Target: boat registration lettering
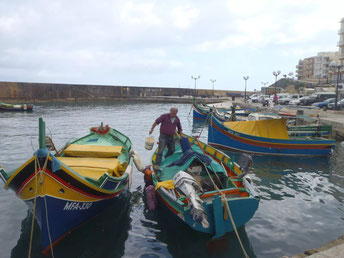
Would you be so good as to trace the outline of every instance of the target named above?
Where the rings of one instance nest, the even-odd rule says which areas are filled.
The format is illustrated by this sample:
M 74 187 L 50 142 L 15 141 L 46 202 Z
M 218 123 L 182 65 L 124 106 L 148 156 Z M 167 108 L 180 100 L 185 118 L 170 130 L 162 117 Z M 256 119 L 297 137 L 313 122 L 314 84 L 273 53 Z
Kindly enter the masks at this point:
M 88 203 L 72 202 L 67 202 L 66 205 L 65 205 L 63 210 L 85 210 L 89 209 L 92 205 L 92 203 Z

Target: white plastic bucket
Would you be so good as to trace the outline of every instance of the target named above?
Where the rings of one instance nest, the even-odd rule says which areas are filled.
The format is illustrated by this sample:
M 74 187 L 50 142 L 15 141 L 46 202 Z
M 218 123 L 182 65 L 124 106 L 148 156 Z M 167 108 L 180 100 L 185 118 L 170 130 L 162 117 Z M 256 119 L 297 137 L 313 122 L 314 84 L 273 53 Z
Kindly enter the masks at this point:
M 147 150 L 151 150 L 153 148 L 155 140 L 154 141 L 154 137 L 150 136 L 149 136 L 147 137 L 146 138 L 145 145 L 145 149 Z

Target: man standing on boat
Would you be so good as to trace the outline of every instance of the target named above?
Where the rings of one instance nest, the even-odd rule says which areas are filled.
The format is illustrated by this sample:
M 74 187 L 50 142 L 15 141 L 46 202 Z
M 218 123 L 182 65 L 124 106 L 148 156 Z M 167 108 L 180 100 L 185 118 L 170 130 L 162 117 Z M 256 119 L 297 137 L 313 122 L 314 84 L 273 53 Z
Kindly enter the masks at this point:
M 169 113 L 164 114 L 155 120 L 149 133 L 151 135 L 154 129 L 157 125 L 161 123 L 160 129 L 159 144 L 158 150 L 155 163 L 155 169 L 160 169 L 159 167 L 161 163 L 163 152 L 166 146 L 168 147 L 168 151 L 166 155 L 165 154 L 165 158 L 173 154 L 175 150 L 175 145 L 174 136 L 176 129 L 177 128 L 178 128 L 178 132 L 182 137 L 182 129 L 180 121 L 177 115 L 179 109 L 175 108 L 171 108 Z

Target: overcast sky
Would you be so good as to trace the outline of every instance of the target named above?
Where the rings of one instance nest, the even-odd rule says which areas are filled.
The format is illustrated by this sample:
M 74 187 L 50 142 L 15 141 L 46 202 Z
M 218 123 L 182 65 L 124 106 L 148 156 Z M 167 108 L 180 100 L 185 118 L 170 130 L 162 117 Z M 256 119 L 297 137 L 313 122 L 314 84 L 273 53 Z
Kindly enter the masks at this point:
M 215 88 L 226 90 L 244 90 L 243 76 L 248 75 L 247 90 L 261 89 L 262 82 L 274 83 L 273 71 L 281 70 L 283 74 L 294 73 L 298 60 L 315 55 L 323 51 L 338 51 L 337 43 L 339 39 L 340 20 L 344 17 L 344 0 L 233 0 L 161 1 L 143 0 L 132 1 L 100 0 L 95 1 L 85 0 L 0 0 L 0 81 L 44 82 L 86 84 L 138 86 L 195 88 L 191 76 L 201 76 L 197 81 L 197 88 L 207 89 L 212 87 L 211 79 L 216 79 Z

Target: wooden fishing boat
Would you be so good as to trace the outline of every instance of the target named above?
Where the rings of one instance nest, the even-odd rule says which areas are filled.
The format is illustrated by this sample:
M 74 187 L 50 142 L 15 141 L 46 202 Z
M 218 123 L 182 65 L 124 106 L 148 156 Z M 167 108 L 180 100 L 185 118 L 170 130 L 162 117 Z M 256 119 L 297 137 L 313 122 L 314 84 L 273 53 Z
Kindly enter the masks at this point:
M 289 136 L 288 133 L 286 123 L 286 119 L 277 119 L 253 121 L 223 122 L 223 123 L 211 115 L 209 126 L 208 135 L 208 143 L 213 146 L 226 149 L 237 151 L 260 154 L 277 155 L 318 156 L 324 156 L 332 154 L 336 141 L 323 138 L 324 137 L 297 137 Z
M 11 172 L 6 172 L 0 168 L 0 174 L 5 184 L 5 189 L 11 189 L 28 205 L 41 230 L 41 242 L 43 252 L 48 252 L 60 240 L 71 231 L 87 220 L 96 215 L 110 205 L 116 204 L 119 199 L 126 195 L 129 201 L 129 189 L 132 178 L 132 143 L 128 137 L 108 126 L 92 127 L 89 134 L 66 145 L 62 150 L 57 152 L 51 140 L 46 142 L 44 121 L 39 118 L 39 148 L 30 159 L 17 169 Z M 50 151 L 55 150 L 56 154 L 52 155 Z
M 199 104 L 197 103 L 195 98 L 194 97 L 193 104 L 193 118 L 200 120 L 198 119 L 204 120 L 208 118 L 209 118 L 210 113 L 214 111 L 216 109 L 227 114 L 228 115 L 230 115 L 232 111 L 232 108 L 228 109 L 224 108 L 218 108 L 212 107 L 208 105 L 204 104 L 203 99 L 202 102 Z M 252 113 L 252 109 L 240 108 L 236 107 L 235 110 L 236 117 L 237 116 L 247 116 L 251 111 Z
M 154 202 L 156 194 L 160 200 L 162 205 L 166 207 L 170 213 L 196 231 L 212 234 L 214 238 L 222 236 L 227 232 L 230 232 L 243 225 L 251 219 L 257 210 L 259 203 L 259 198 L 255 192 L 253 185 L 247 174 L 253 162 L 249 155 L 243 157 L 240 165 L 233 161 L 229 156 L 202 142 L 195 138 L 186 136 L 176 142 L 176 148 L 174 154 L 163 159 L 159 169 L 155 169 L 153 174 L 148 167 L 145 171 L 146 190 L 146 196 L 148 205 L 151 210 L 156 210 L 156 205 Z M 157 151 L 153 154 L 152 163 L 154 167 Z
M 0 102 L 0 111 L 30 111 L 28 112 L 33 111 L 33 105 L 29 104 L 11 104 Z

